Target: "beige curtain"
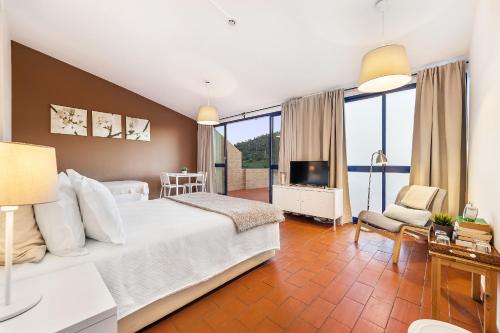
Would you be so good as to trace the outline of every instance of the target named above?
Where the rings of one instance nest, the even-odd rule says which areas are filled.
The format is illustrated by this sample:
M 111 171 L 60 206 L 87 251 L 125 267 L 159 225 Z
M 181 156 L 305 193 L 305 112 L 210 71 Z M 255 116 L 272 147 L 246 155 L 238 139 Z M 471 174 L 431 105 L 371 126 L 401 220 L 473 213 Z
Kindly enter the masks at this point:
M 198 171 L 202 171 L 207 172 L 208 176 L 207 181 L 207 191 L 214 193 L 216 189 L 215 184 L 215 175 L 214 156 L 213 133 L 213 126 L 198 125 L 198 134 L 197 157 L 197 167 Z
M 464 208 L 466 182 L 466 62 L 457 62 L 442 66 L 428 69 L 419 72 L 417 78 L 416 101 L 415 109 L 410 183 L 414 184 L 439 187 L 448 191 L 448 198 L 443 209 L 453 215 L 457 215 Z
M 352 222 L 352 216 L 349 197 L 345 140 L 344 107 L 344 90 L 338 90 L 288 101 L 282 105 L 281 120 L 281 131 L 279 165 L 279 172 L 285 172 L 289 182 L 289 168 L 291 160 L 328 160 L 330 167 L 330 187 L 342 188 L 344 205 L 343 222 Z

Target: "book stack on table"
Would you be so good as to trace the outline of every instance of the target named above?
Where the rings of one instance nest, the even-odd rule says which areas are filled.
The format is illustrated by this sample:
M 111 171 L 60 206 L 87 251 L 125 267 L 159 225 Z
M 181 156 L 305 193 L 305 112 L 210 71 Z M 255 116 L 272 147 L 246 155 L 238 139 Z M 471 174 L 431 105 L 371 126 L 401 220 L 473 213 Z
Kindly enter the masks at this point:
M 458 216 L 455 225 L 455 229 L 457 233 L 457 237 L 455 241 L 456 244 L 465 247 L 474 248 L 475 243 L 483 243 L 490 244 L 492 237 L 491 228 L 489 224 L 483 219 L 479 218 L 474 221 L 465 220 L 462 216 Z

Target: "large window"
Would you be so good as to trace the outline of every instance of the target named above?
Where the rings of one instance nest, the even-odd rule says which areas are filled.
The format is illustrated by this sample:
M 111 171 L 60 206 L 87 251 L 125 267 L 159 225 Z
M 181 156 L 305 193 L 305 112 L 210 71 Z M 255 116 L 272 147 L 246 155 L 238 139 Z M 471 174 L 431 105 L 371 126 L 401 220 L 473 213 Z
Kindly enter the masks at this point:
M 373 153 L 381 149 L 387 154 L 388 164 L 384 167 L 374 165 L 371 186 L 370 210 L 382 212 L 388 204 L 394 202 L 401 187 L 409 183 L 415 98 L 415 83 L 387 93 L 361 95 L 345 98 L 345 113 L 346 141 L 350 197 L 353 216 L 357 216 L 360 211 L 367 208 L 368 185 L 370 164 L 370 159 Z M 214 142 L 215 148 L 216 181 L 218 193 L 227 194 L 232 188 L 230 180 L 237 176 L 239 167 L 245 171 L 245 180 L 252 184 L 251 176 L 260 169 L 266 169 L 268 173 L 258 179 L 268 181 L 270 190 L 272 184 L 278 183 L 278 169 L 281 116 L 280 111 L 271 114 L 221 124 L 215 128 Z M 228 157 L 235 148 L 241 153 L 241 161 L 236 168 Z M 253 187 L 247 183 L 244 187 Z M 272 202 L 271 194 L 269 190 L 269 198 Z
M 413 84 L 396 91 L 380 94 L 373 94 L 350 97 L 345 98 L 346 145 L 349 176 L 349 189 L 353 215 L 357 216 L 360 211 L 367 208 L 368 187 L 370 160 L 373 153 L 380 149 L 384 151 L 388 159 L 387 167 L 374 166 L 372 178 L 370 207 L 372 211 L 382 212 L 388 204 L 394 202 L 397 194 L 401 187 L 408 184 L 411 160 L 413 121 L 415 98 L 415 85 Z

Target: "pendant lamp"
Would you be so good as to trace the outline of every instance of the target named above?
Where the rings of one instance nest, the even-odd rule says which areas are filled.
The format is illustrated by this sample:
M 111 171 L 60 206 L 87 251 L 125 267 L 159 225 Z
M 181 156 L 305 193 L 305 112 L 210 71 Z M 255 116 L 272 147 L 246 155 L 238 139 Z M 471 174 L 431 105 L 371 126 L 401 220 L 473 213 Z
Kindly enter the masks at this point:
M 390 44 L 372 50 L 365 54 L 362 60 L 358 91 L 369 93 L 382 92 L 398 88 L 405 85 L 411 81 L 411 71 L 409 62 L 405 48 L 402 45 Z M 383 38 L 385 38 L 384 19 L 384 8 L 386 0 L 378 0 L 374 5 L 382 11 L 382 32 Z
M 219 117 L 217 109 L 214 106 L 210 105 L 210 97 L 209 86 L 210 82 L 206 81 L 205 83 L 207 88 L 207 104 L 200 107 L 198 113 L 197 119 L 197 123 L 203 125 L 215 125 L 219 124 Z

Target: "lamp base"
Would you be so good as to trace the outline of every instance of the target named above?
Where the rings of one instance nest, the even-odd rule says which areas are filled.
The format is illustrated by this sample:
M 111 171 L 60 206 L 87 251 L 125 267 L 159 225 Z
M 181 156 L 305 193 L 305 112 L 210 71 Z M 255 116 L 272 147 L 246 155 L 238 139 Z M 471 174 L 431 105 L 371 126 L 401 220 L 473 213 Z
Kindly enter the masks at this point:
M 2 298 L 0 301 L 0 322 L 8 320 L 21 314 L 29 310 L 35 306 L 41 301 L 42 297 L 41 295 L 37 294 L 23 292 L 20 290 L 18 290 L 8 306 L 4 305 L 4 301 Z

